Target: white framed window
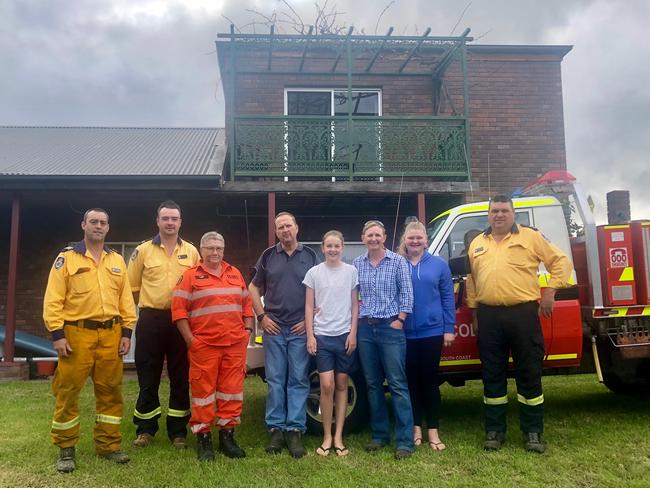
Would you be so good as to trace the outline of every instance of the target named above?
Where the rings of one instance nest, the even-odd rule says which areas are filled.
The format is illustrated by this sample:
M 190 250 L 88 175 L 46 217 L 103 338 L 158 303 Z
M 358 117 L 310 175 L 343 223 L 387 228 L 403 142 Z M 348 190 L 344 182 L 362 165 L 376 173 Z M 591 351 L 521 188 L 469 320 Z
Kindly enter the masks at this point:
M 366 122 L 373 125 L 372 129 L 363 131 L 370 140 L 350 142 L 348 133 L 348 121 L 340 119 L 318 120 L 317 116 L 328 117 L 347 117 L 350 106 L 352 115 L 356 117 L 380 117 L 382 113 L 382 93 L 380 89 L 368 88 L 351 90 L 351 98 L 346 88 L 286 88 L 284 92 L 284 116 L 306 117 L 304 120 L 290 120 L 285 123 L 285 170 L 290 171 L 293 167 L 302 168 L 311 160 L 330 163 L 334 171 L 349 167 L 350 151 L 355 162 L 360 159 L 376 161 L 381 169 L 380 122 Z M 308 117 L 316 117 L 309 121 Z M 362 133 L 358 130 L 355 135 Z M 302 137 L 303 133 L 309 136 Z

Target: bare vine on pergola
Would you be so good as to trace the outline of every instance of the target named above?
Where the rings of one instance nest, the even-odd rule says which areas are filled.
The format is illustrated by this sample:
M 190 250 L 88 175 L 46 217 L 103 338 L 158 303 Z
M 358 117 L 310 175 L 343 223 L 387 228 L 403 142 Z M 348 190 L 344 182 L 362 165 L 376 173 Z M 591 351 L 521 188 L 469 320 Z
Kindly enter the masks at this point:
M 315 13 L 312 22 L 305 21 L 289 0 L 279 0 L 284 8 L 274 10 L 269 15 L 254 9 L 246 9 L 253 17 L 251 21 L 239 26 L 225 15 L 223 17 L 234 26 L 240 34 L 246 29 L 252 29 L 254 34 L 260 28 L 267 32 L 271 27 L 279 34 L 293 33 L 301 35 L 306 35 L 310 33 L 314 35 L 342 35 L 347 33 L 350 26 L 341 17 L 347 13 L 338 8 L 336 3 L 325 0 L 321 3 L 314 2 Z M 396 2 L 392 0 L 382 8 L 375 25 L 375 35 L 382 17 L 391 6 Z M 363 28 L 360 33 L 365 33 Z

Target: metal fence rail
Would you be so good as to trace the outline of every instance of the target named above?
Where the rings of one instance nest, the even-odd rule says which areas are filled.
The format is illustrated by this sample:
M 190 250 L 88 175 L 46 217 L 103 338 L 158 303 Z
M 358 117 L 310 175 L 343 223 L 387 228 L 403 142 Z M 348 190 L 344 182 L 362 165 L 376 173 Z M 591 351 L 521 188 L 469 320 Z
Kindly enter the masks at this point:
M 315 116 L 240 116 L 235 118 L 234 142 L 231 146 L 234 150 L 234 176 L 255 176 L 282 177 L 286 176 L 331 177 L 339 179 L 352 179 L 356 177 L 403 176 L 452 177 L 466 179 L 469 175 L 469 163 L 466 158 L 467 120 L 462 117 L 355 117 L 351 118 L 340 116 L 327 117 Z

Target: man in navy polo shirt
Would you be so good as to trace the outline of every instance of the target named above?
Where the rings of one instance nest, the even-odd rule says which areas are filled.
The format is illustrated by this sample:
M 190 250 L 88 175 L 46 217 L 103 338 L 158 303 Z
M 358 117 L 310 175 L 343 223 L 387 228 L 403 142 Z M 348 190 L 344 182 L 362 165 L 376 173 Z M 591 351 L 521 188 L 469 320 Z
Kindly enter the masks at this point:
M 266 449 L 267 453 L 276 454 L 286 445 L 293 458 L 302 458 L 305 454 L 302 436 L 306 429 L 306 403 L 309 391 L 308 373 L 309 357 L 306 347 L 304 316 L 305 306 L 305 289 L 302 282 L 307 271 L 320 262 L 314 251 L 298 242 L 297 235 L 299 230 L 294 216 L 287 212 L 280 212 L 275 219 L 276 234 L 280 242 L 276 245 L 265 250 L 257 261 L 255 275 L 249 287 L 250 294 L 259 325 L 264 330 L 265 369 L 268 388 L 265 421 L 270 433 L 270 442 Z M 260 299 L 264 295 L 264 306 Z

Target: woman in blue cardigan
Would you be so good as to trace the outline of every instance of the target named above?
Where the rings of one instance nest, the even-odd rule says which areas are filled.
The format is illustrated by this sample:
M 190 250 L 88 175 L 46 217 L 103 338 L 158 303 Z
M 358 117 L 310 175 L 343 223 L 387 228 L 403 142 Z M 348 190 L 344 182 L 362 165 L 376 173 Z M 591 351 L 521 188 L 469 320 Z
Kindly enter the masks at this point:
M 404 327 L 407 343 L 406 370 L 414 418 L 414 442 L 416 446 L 422 444 L 422 424 L 426 421 L 429 447 L 438 452 L 447 448 L 441 440 L 438 433 L 440 397 L 438 374 L 442 346 L 449 347 L 454 340 L 455 306 L 453 284 L 449 267 L 444 260 L 427 252 L 427 238 L 426 229 L 422 223 L 416 221 L 408 224 L 401 239 L 399 250 L 409 263 L 414 294 L 413 313 L 408 316 Z

